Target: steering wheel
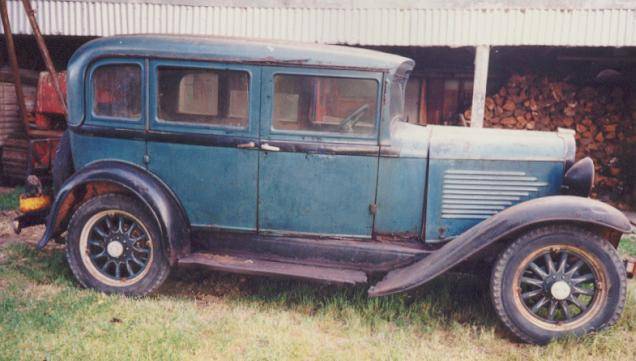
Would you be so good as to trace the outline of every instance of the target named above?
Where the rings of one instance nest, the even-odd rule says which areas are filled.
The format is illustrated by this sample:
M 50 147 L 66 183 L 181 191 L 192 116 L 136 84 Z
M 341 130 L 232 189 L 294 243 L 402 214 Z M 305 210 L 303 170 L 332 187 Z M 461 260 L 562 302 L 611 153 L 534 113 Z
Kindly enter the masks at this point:
M 369 108 L 369 104 L 364 104 L 355 110 L 343 119 L 339 126 L 339 129 L 342 130 L 352 131 L 352 130 L 356 123 L 360 121 L 361 118 L 366 112 Z

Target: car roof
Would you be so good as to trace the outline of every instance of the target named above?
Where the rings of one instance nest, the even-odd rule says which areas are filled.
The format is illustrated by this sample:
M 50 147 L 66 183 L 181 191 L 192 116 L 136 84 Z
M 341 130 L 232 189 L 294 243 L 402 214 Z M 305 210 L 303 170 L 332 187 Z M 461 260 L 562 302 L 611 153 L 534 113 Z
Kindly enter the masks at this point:
M 346 68 L 368 70 L 394 71 L 400 67 L 410 70 L 415 63 L 410 59 L 400 56 L 372 50 L 341 46 L 258 39 L 180 35 L 161 35 L 145 34 L 143 35 L 128 35 L 99 38 L 89 42 L 78 49 L 71 60 L 71 64 L 78 62 L 87 64 L 97 57 L 118 56 L 133 56 L 186 59 L 217 60 L 236 62 L 283 65 L 300 65 L 320 67 Z

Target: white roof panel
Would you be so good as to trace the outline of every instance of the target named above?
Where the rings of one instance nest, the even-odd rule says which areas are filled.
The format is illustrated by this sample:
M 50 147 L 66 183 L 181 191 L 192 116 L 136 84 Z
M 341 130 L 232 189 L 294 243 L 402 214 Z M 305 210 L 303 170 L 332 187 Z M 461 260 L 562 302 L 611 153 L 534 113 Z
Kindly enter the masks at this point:
M 49 35 L 99 36 L 142 33 L 159 33 L 231 36 L 311 42 L 362 45 L 444 46 L 511 45 L 600 46 L 636 46 L 636 1 L 622 0 L 562 0 L 558 1 L 536 0 L 531 2 L 514 0 L 503 1 L 433 0 L 382 0 L 372 1 L 350 0 L 307 0 L 232 0 L 209 1 L 199 0 L 104 0 L 100 1 L 70 0 L 31 0 L 43 33 Z M 31 31 L 19 0 L 8 0 L 13 32 L 28 35 Z

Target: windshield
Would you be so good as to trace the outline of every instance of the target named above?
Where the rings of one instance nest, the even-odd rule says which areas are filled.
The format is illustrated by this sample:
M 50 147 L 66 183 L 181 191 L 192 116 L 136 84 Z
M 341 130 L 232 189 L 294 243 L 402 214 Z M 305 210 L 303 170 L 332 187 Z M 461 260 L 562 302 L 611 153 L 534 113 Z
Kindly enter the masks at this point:
M 396 76 L 393 81 L 391 86 L 390 93 L 390 120 L 392 121 L 396 120 L 400 121 L 404 121 L 405 94 L 406 84 L 409 77 Z

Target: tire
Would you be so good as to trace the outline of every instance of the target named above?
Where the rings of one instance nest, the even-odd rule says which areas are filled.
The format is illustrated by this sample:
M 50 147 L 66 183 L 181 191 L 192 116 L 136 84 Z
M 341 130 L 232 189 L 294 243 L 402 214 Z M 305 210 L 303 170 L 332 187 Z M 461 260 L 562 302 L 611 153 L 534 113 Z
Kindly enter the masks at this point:
M 60 139 L 55 151 L 55 156 L 52 163 L 52 179 L 54 195 L 59 191 L 62 185 L 73 173 L 73 163 L 69 135 L 68 131 L 65 131 Z
M 82 286 L 110 294 L 121 294 L 131 296 L 144 296 L 156 290 L 166 279 L 170 270 L 170 265 L 161 246 L 161 234 L 158 226 L 150 213 L 131 198 L 117 194 L 106 194 L 89 199 L 74 212 L 69 224 L 66 251 L 67 260 L 74 276 Z
M 626 273 L 617 251 L 608 241 L 589 231 L 570 225 L 551 225 L 534 229 L 520 236 L 501 253 L 495 264 L 491 278 L 491 295 L 495 310 L 506 327 L 524 342 L 542 344 L 570 335 L 579 336 L 608 327 L 616 323 L 623 311 L 626 299 Z

